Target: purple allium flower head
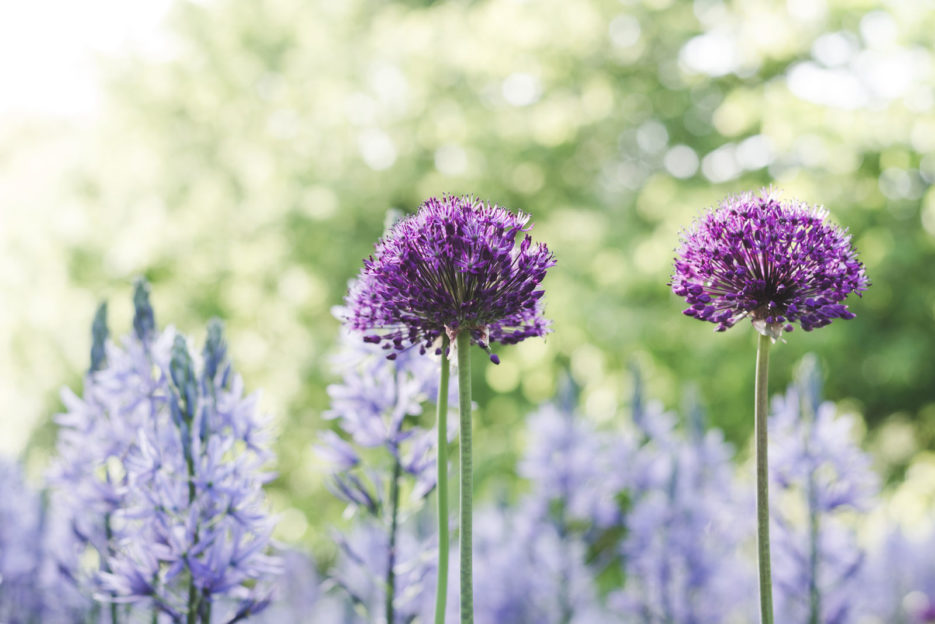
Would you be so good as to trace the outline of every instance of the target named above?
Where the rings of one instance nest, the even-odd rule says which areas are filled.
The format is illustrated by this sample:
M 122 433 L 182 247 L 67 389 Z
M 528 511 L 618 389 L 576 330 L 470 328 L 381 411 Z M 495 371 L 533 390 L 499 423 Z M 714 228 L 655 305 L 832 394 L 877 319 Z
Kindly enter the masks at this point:
M 512 344 L 548 332 L 548 322 L 542 315 L 542 290 L 538 287 L 555 260 L 544 243 L 534 244 L 528 233 L 516 244 L 517 234 L 528 231 L 529 217 L 521 213 L 516 215 L 498 206 L 465 196 L 444 196 L 427 200 L 416 214 L 398 222 L 377 245 L 375 255 L 365 261 L 360 276 L 347 294 L 348 322 L 352 329 L 370 333 L 363 339 L 395 351 L 387 357 L 394 358 L 396 352 L 419 344 L 421 352 L 434 348 L 435 341 L 445 332 L 469 331 L 474 343 L 489 351 L 490 342 Z M 490 358 L 497 364 L 496 354 Z
M 794 200 L 781 202 L 771 190 L 757 196 L 747 193 L 731 197 L 696 221 L 683 235 L 670 284 L 675 294 L 684 297 L 690 305 L 683 314 L 717 324 L 717 331 L 724 331 L 748 315 L 759 332 L 775 338 L 798 322 L 805 331 L 827 325 L 835 318 L 849 319 L 856 316 L 842 303 L 849 293 L 862 293 L 869 284 L 862 264 L 858 261 L 847 232 L 827 222 L 825 209 Z

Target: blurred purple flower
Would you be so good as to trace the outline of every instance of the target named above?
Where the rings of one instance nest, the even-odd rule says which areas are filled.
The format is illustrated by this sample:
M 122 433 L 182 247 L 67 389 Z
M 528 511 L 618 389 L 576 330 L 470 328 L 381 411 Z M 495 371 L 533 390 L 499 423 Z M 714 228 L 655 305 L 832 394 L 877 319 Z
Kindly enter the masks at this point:
M 389 361 L 380 348 L 345 331 L 334 363 L 342 375 L 342 381 L 327 388 L 333 404 L 325 416 L 333 420 L 347 440 L 333 431 L 325 431 L 315 449 L 331 468 L 328 485 L 333 494 L 348 504 L 350 511 L 363 512 L 346 535 L 337 534 L 336 541 L 340 548 L 336 568 L 330 575 L 330 584 L 338 586 L 368 621 L 385 620 L 387 592 L 392 587 L 393 620 L 406 623 L 428 604 L 424 597 L 432 593 L 423 589 L 432 581 L 434 536 L 417 537 L 409 519 L 422 508 L 422 501 L 435 488 L 435 434 L 416 425 L 425 402 L 436 398 L 438 385 L 436 361 L 408 350 Z M 449 391 L 448 402 L 456 402 L 456 383 Z M 449 436 L 455 435 L 457 428 L 449 415 Z M 403 490 L 410 492 L 408 505 L 400 498 Z M 366 454 L 371 460 L 361 461 Z
M 797 379 L 784 396 L 774 401 L 770 432 L 772 457 L 770 474 L 776 499 L 781 501 L 774 516 L 774 568 L 778 621 L 819 621 L 830 624 L 843 624 L 856 621 L 855 604 L 863 591 L 859 579 L 866 554 L 858 543 L 855 528 L 846 522 L 846 510 L 867 510 L 878 492 L 877 478 L 872 471 L 869 458 L 853 440 L 851 416 L 835 414 L 835 405 L 821 402 L 821 376 L 814 356 L 802 361 Z
M 438 385 L 437 362 L 410 351 L 401 353 L 395 360 L 387 360 L 376 345 L 361 342 L 354 334 L 344 331 L 341 336 L 341 347 L 333 362 L 342 375 L 342 381 L 327 388 L 333 402 L 324 416 L 334 421 L 353 443 L 364 449 L 383 448 L 389 452 L 390 463 L 400 463 L 400 469 L 417 481 L 412 496 L 417 499 L 427 496 L 435 486 L 435 434 L 413 423 L 422 413 L 425 402 L 436 399 Z M 368 480 L 378 485 L 390 479 L 368 464 L 363 477 L 351 471 L 356 467 L 361 467 L 361 452 L 334 431 L 325 431 L 315 446 L 318 453 L 332 468 L 332 492 L 348 502 L 367 507 L 382 499 L 382 494 L 365 485 Z M 456 415 L 449 414 L 448 431 L 450 440 L 457 434 Z M 457 380 L 449 384 L 449 405 L 457 404 Z M 392 472 L 392 466 L 386 466 L 386 473 Z
M 287 550 L 281 553 L 283 572 L 276 584 L 269 608 L 248 621 L 252 624 L 304 624 L 314 614 L 314 621 L 339 623 L 349 621 L 346 608 L 338 601 L 331 597 L 327 596 L 313 559 L 304 553 L 294 550 Z
M 18 465 L 0 457 L 0 558 L 0 622 L 23 623 L 31 621 L 40 613 L 42 596 L 34 587 L 40 562 L 41 551 L 38 547 L 40 540 L 40 502 L 38 494 L 28 487 Z
M 59 568 L 83 595 L 90 596 L 100 590 L 96 575 L 102 568 L 98 566 L 89 567 L 86 562 L 96 560 L 106 565 L 114 535 L 113 514 L 124 504 L 128 483 L 124 462 L 137 439 L 139 430 L 149 425 L 159 411 L 165 409 L 168 399 L 167 379 L 162 372 L 166 367 L 175 332 L 170 328 L 156 336 L 152 310 L 145 282 L 137 281 L 134 294 L 134 325 L 136 332 L 124 338 L 120 348 L 107 340 L 105 306 L 99 308 L 93 324 L 91 369 L 85 377 L 83 396 L 79 397 L 67 387 L 61 391 L 66 411 L 55 417 L 59 428 L 56 456 L 49 471 L 48 480 L 51 490 L 50 504 L 64 530 L 57 533 L 60 544 L 54 552 Z M 87 550 L 93 551 L 94 557 L 84 556 Z
M 489 351 L 490 342 L 512 344 L 533 336 L 543 336 L 548 330 L 548 322 L 543 318 L 541 298 L 545 291 L 537 289 L 555 260 L 543 243 L 533 246 L 529 234 L 516 246 L 517 233 L 528 231 L 529 216 L 515 215 L 500 207 L 470 197 L 445 196 L 426 200 L 415 215 L 399 221 L 377 245 L 375 256 L 366 260 L 358 281 L 352 285 L 347 296 L 347 321 L 352 329 L 369 333 L 363 339 L 400 352 L 418 344 L 421 352 L 438 348 L 436 341 L 445 332 L 469 331 L 474 343 Z M 490 355 L 493 362 L 499 361 L 496 355 Z
M 218 322 L 209 327 L 204 366 L 199 377 L 181 335 L 176 335 L 168 368 L 159 378 L 171 378 L 168 406 L 158 411 L 145 427 L 141 427 L 124 463 L 128 486 L 124 502 L 114 516 L 118 526 L 113 551 L 108 560 L 110 571 L 101 574 L 103 588 L 123 600 L 151 602 L 170 616 L 196 608 L 200 614 L 226 614 L 226 622 L 258 612 L 268 604 L 269 582 L 279 571 L 278 561 L 269 555 L 272 521 L 262 487 L 272 477 L 264 468 L 271 460 L 268 418 L 256 409 L 256 396 L 244 396 L 242 381 L 230 369 Z
M 335 541 L 340 551 L 335 567 L 329 574 L 329 583 L 340 588 L 353 605 L 357 615 L 344 621 L 348 624 L 371 624 L 375 622 L 386 624 L 384 615 L 387 592 L 387 567 L 391 540 L 394 541 L 393 574 L 393 586 L 394 624 L 408 622 L 420 615 L 427 622 L 431 606 L 431 587 L 434 581 L 434 538 L 420 538 L 410 525 L 398 528 L 394 538 L 386 524 L 377 518 L 368 518 L 359 522 L 346 534 L 335 533 Z
M 584 522 L 603 529 L 620 523 L 622 516 L 619 495 L 627 486 L 627 476 L 618 463 L 632 452 L 632 442 L 623 436 L 602 434 L 586 419 L 575 413 L 570 405 L 546 404 L 528 418 L 529 438 L 526 452 L 519 466 L 519 474 L 531 481 L 532 492 L 526 504 L 532 506 L 542 517 L 560 511 L 561 522 L 578 523 Z
M 748 193 L 728 198 L 717 208 L 696 221 L 683 236 L 670 284 L 675 294 L 685 298 L 690 305 L 684 312 L 688 316 L 717 324 L 717 331 L 725 331 L 747 315 L 759 332 L 776 338 L 784 331 L 793 331 L 792 323 L 798 322 L 806 331 L 826 325 L 836 318 L 850 319 L 856 316 L 842 303 L 848 294 L 864 292 L 869 283 L 846 232 L 826 222 L 827 211 L 795 200 L 781 202 L 772 191 L 764 191 L 758 196 Z
M 272 524 L 262 487 L 272 477 L 264 468 L 272 459 L 268 419 L 256 411 L 257 396 L 244 396 L 242 380 L 231 371 L 219 321 L 210 323 L 200 376 L 183 337 L 170 328 L 157 333 L 145 283 L 139 281 L 135 293 L 134 335 L 124 339 L 122 348 L 106 342 L 106 356 L 86 378 L 83 399 L 66 390 L 62 395 L 68 411 L 60 416 L 59 453 L 49 477 L 55 489 L 53 502 L 75 535 L 75 545 L 62 551 L 59 565 L 85 593 L 105 602 L 118 603 L 117 612 L 158 610 L 176 619 L 193 607 L 203 619 L 210 613 L 226 622 L 255 613 L 267 604 L 269 579 L 278 571 L 277 561 L 269 555 Z M 88 569 L 81 565 L 84 549 L 95 550 L 101 567 Z
M 923 624 L 935 622 L 935 531 L 930 524 L 921 534 L 916 531 L 909 535 L 902 528 L 894 527 L 871 547 L 861 577 L 861 589 L 855 609 L 870 624 Z
M 744 502 L 737 499 L 731 450 L 719 431 L 705 432 L 699 408 L 690 405 L 686 433 L 677 432 L 675 418 L 654 404 L 645 405 L 639 378 L 636 374 L 633 404 L 635 422 L 642 433 L 642 441 L 628 462 L 631 469 L 628 509 L 625 518 L 626 535 L 620 547 L 625 569 L 624 587 L 610 595 L 607 602 L 617 612 L 644 623 L 714 624 L 749 615 L 749 600 L 754 589 L 747 579 L 752 577 L 740 555 L 739 545 L 752 528 L 741 521 Z
M 594 573 L 587 565 L 587 544 L 580 536 L 567 533 L 565 528 L 541 516 L 529 512 L 533 509 L 522 502 L 516 509 L 486 509 L 477 515 L 474 546 L 477 593 L 485 598 L 476 604 L 475 619 L 478 624 L 597 624 L 613 620 L 601 607 Z M 448 617 L 455 619 L 456 603 Z
M 84 600 L 61 572 L 55 556 L 74 542 L 71 532 L 62 532 L 54 510 L 50 511 L 44 497 L 28 486 L 18 464 L 0 457 L 0 576 L 0 622 L 7 624 L 29 624 L 36 622 L 51 624 L 70 624 L 76 621 L 85 621 L 90 612 L 90 601 Z

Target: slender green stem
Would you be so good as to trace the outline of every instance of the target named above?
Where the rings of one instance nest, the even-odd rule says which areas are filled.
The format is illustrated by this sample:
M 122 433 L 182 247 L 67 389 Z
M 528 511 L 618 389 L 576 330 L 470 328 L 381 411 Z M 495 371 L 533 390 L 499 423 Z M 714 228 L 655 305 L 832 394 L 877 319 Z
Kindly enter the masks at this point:
M 471 397 L 470 332 L 462 331 L 457 336 L 460 430 L 459 428 L 460 448 L 460 601 L 461 624 L 473 624 L 473 585 L 472 562 L 472 498 L 473 492 L 471 420 L 472 401 Z
M 151 624 L 158 624 L 159 622 L 159 613 L 158 609 L 154 606 L 152 610 L 151 620 Z
M 449 542 L 448 503 L 448 441 L 447 428 L 448 394 L 450 367 L 448 358 L 449 342 L 446 335 L 443 339 L 436 413 L 437 433 L 437 514 L 439 529 L 435 624 L 445 624 L 445 617 L 447 597 Z
M 189 569 L 187 624 L 197 624 L 197 614 L 199 602 L 198 591 L 194 581 L 194 573 Z M 185 452 L 188 476 L 188 481 L 189 504 L 193 504 L 196 494 L 196 490 L 194 482 L 194 464 L 190 449 L 186 449 Z M 198 542 L 198 531 L 196 526 L 194 543 Z M 191 424 L 186 425 L 190 428 Z
M 809 575 L 809 624 L 821 624 L 821 596 L 818 585 L 818 575 L 819 559 L 818 555 L 819 523 L 819 514 L 814 505 L 814 477 L 810 473 L 808 482 L 809 492 L 809 540 L 810 544 L 809 563 L 810 570 Z
M 113 542 L 113 532 L 111 522 L 111 518 L 109 513 L 105 513 L 104 518 L 104 522 L 107 553 L 108 557 L 112 554 Z M 111 601 L 109 609 L 110 609 L 110 614 L 111 624 L 118 624 L 118 606 L 116 602 Z M 109 564 L 104 564 L 105 571 L 110 572 Z M 113 592 L 110 596 L 114 597 Z
M 760 604 L 761 608 L 761 624 L 773 624 L 773 616 L 769 532 L 768 467 L 767 445 L 768 371 L 768 357 L 771 338 L 764 335 L 759 335 L 757 355 L 755 391 L 755 424 L 757 489 L 756 490 L 758 559 Z
M 821 624 L 821 596 L 818 585 L 819 557 L 819 512 L 817 498 L 817 486 L 815 482 L 815 473 L 810 471 L 807 480 L 807 492 L 809 519 L 809 609 L 808 624 Z M 808 426 L 803 432 L 805 450 L 806 456 L 811 456 L 810 443 L 810 435 L 814 427 L 814 415 L 811 404 L 802 397 L 800 408 L 808 420 Z
M 389 543 L 386 576 L 386 590 L 385 611 L 387 624 L 395 624 L 395 609 L 394 605 L 396 590 L 396 583 L 395 570 L 399 499 L 399 482 L 401 474 L 401 463 L 398 457 L 398 450 L 397 448 L 394 463 L 390 494 L 390 526 Z

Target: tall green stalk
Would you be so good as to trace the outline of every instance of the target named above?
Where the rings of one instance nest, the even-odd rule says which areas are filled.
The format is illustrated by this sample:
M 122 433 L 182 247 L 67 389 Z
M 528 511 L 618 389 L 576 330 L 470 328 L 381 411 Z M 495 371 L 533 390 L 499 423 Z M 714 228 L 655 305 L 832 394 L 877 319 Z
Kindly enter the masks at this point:
M 472 404 L 471 395 L 470 344 L 470 333 L 462 330 L 457 337 L 460 427 L 459 432 L 460 446 L 460 604 L 461 624 L 473 624 L 473 585 L 472 562 L 472 504 L 473 484 L 472 461 L 471 414 Z
M 809 538 L 809 609 L 808 624 L 821 624 L 821 595 L 818 584 L 819 562 L 819 547 L 820 523 L 817 495 L 817 488 L 814 472 L 809 471 L 807 479 L 807 486 Z M 815 415 L 812 409 L 812 405 L 803 397 L 800 402 L 800 409 L 807 417 L 810 425 L 804 438 L 805 451 L 806 455 L 811 455 L 809 435 L 814 429 L 815 423 Z
M 195 584 L 194 573 L 189 568 L 188 591 L 188 603 L 187 624 L 197 624 L 197 613 L 199 605 L 199 596 L 197 588 Z M 194 465 L 190 450 L 185 451 L 188 476 L 189 505 L 193 504 L 196 495 L 196 491 L 194 481 Z M 197 543 L 198 537 L 198 531 L 196 525 L 194 542 Z M 190 423 L 184 426 L 191 427 Z
M 758 562 L 760 604 L 761 610 L 760 624 L 773 624 L 773 615 L 769 531 L 768 463 L 767 446 L 768 442 L 767 427 L 768 401 L 768 359 L 771 340 L 768 336 L 760 334 L 758 338 L 755 390 L 755 420 L 756 466 L 757 485 L 756 491 Z
M 447 428 L 448 394 L 450 371 L 450 364 L 448 359 L 449 343 L 447 336 L 443 337 L 441 365 L 436 411 L 437 437 L 437 512 L 439 532 L 435 620 L 435 624 L 445 624 L 447 594 L 449 543 L 448 500 L 448 443 Z
M 401 463 L 398 457 L 399 451 L 397 447 L 394 462 L 390 495 L 390 508 L 391 520 L 386 577 L 385 615 L 387 624 L 395 624 L 395 608 L 396 584 L 395 568 L 397 543 L 399 500 L 399 482 L 401 475 Z
M 107 553 L 108 557 L 112 554 L 113 533 L 110 513 L 105 513 L 104 518 L 104 523 Z M 110 614 L 111 624 L 118 624 L 118 606 L 116 602 L 112 601 L 110 603 Z M 109 565 L 105 562 L 104 567 L 105 571 L 110 572 Z M 114 596 L 112 593 L 111 595 L 112 599 Z

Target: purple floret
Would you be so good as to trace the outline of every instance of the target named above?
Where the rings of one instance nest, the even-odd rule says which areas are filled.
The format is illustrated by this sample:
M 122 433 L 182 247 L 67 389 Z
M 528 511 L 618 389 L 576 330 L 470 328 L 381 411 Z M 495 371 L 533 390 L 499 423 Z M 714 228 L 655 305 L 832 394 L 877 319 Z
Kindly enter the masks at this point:
M 685 298 L 689 306 L 683 314 L 717 324 L 717 331 L 724 331 L 748 315 L 759 332 L 775 338 L 798 322 L 805 331 L 827 325 L 835 318 L 850 319 L 856 316 L 842 303 L 850 293 L 863 293 L 869 284 L 862 264 L 857 258 L 847 231 L 827 222 L 827 211 L 796 200 L 780 201 L 774 193 L 765 190 L 758 196 L 746 193 L 726 199 L 719 207 L 700 218 L 684 233 L 670 284 L 674 293 Z
M 516 215 L 498 206 L 465 196 L 445 196 L 427 200 L 416 214 L 397 223 L 377 245 L 375 255 L 365 260 L 360 276 L 347 295 L 347 321 L 353 329 L 366 332 L 365 341 L 382 345 L 391 360 L 397 352 L 419 344 L 421 352 L 437 348 L 436 341 L 446 330 L 451 336 L 462 330 L 469 331 L 473 342 L 488 351 L 490 342 L 510 344 L 547 333 L 549 323 L 542 315 L 543 290 L 539 288 L 548 268 L 554 265 L 554 258 L 543 242 L 534 245 L 527 233 L 517 245 L 517 234 L 528 231 L 529 215 Z

